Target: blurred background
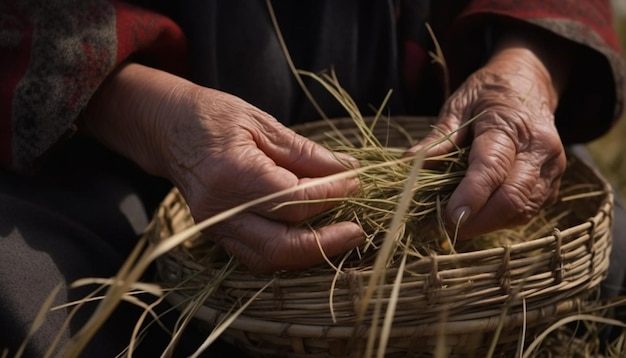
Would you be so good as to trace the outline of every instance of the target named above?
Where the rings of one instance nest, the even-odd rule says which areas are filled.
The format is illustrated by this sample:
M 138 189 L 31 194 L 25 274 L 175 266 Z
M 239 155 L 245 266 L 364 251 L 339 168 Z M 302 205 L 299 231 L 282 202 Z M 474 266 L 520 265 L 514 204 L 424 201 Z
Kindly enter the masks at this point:
M 604 136 L 593 142 L 588 144 L 589 151 L 596 161 L 602 174 L 614 185 L 622 199 L 626 197 L 626 112 L 622 118 L 611 131 Z M 612 0 L 615 17 L 615 27 L 620 36 L 625 59 L 626 57 L 626 0 Z

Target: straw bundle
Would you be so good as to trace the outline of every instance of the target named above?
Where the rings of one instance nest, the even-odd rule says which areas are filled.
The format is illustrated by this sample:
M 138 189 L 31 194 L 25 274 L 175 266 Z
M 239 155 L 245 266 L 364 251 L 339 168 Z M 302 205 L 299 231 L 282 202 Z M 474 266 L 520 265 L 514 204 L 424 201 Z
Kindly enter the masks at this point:
M 228 256 L 200 233 L 158 260 L 159 278 L 166 286 L 181 288 L 166 297 L 170 302 L 178 305 L 188 301 L 210 286 L 212 293 L 205 296 L 194 314 L 204 327 L 213 328 L 245 304 L 245 310 L 230 323 L 222 336 L 256 357 L 362 357 L 372 346 L 387 357 L 428 356 L 435 354 L 462 356 L 512 355 L 520 352 L 540 331 L 559 318 L 580 310 L 586 303 L 594 300 L 600 283 L 607 273 L 611 239 L 610 235 L 613 199 L 609 185 L 598 173 L 576 157 L 570 155 L 562 186 L 562 198 L 540 217 L 551 225 L 547 232 L 536 232 L 520 241 L 491 241 L 491 248 L 469 247 L 459 253 L 442 251 L 439 238 L 433 246 L 420 246 L 419 255 L 396 255 L 382 273 L 374 267 L 376 242 L 369 240 L 371 256 L 363 255 L 366 249 L 324 265 L 297 272 L 278 272 L 273 275 L 258 275 L 232 263 Z M 431 130 L 432 119 L 398 117 L 388 121 L 366 121 L 372 128 L 373 135 L 387 148 L 405 148 Z M 164 200 L 146 235 L 154 242 L 161 241 L 194 224 L 183 198 L 174 189 Z M 294 130 L 320 143 L 336 143 L 338 136 L 357 142 L 362 138 L 352 118 L 318 122 L 296 126 Z M 372 276 L 380 275 L 380 285 L 372 297 L 367 296 Z M 383 317 L 390 314 L 392 324 L 385 329 Z M 232 268 L 226 276 L 222 273 L 229 264 Z

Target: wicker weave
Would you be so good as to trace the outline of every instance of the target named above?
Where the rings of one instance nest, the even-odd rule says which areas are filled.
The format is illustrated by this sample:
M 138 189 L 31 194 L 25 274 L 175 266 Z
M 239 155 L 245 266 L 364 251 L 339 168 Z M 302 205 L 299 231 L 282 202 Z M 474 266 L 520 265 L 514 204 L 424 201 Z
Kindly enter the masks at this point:
M 451 356 L 484 356 L 493 339 L 497 341 L 496 356 L 514 356 L 522 336 L 527 342 L 556 319 L 579 310 L 584 303 L 596 298 L 600 281 L 607 275 L 610 248 L 613 199 L 609 185 L 596 171 L 574 156 L 569 156 L 565 177 L 571 182 L 592 185 L 603 194 L 571 203 L 558 202 L 562 209 L 572 211 L 550 235 L 510 246 L 449 255 L 435 255 L 408 263 L 401 287 L 399 302 L 386 352 L 388 357 L 430 356 L 441 342 Z M 263 276 L 254 275 L 242 268 L 231 273 L 195 314 L 203 324 L 210 327 L 223 319 L 231 309 L 256 293 L 270 280 L 275 280 L 234 322 L 222 336 L 253 355 L 261 357 L 361 357 L 371 316 L 367 314 L 361 327 L 355 327 L 355 307 L 361 298 L 371 273 L 366 269 L 351 269 L 340 275 L 334 284 L 332 307 L 336 321 L 332 319 L 329 293 L 335 274 L 334 270 L 306 271 Z M 225 261 L 207 253 L 213 249 L 200 234 L 183 246 L 171 251 L 158 261 L 160 280 L 172 287 L 194 275 L 186 284 L 200 286 L 214 277 Z M 186 205 L 178 192 L 174 189 L 164 200 L 147 234 L 152 241 L 162 240 L 193 224 Z M 406 146 L 414 143 L 407 133 L 420 137 L 430 131 L 430 120 L 399 117 L 391 124 L 381 121 L 376 130 L 377 136 L 390 146 Z M 324 121 L 294 127 L 303 135 L 321 142 L 332 132 Z M 346 119 L 332 122 L 347 136 L 354 132 L 352 120 Z M 391 267 L 385 274 L 389 284 L 384 290 L 387 298 L 398 269 Z M 190 290 L 170 294 L 169 300 L 175 304 L 196 291 Z

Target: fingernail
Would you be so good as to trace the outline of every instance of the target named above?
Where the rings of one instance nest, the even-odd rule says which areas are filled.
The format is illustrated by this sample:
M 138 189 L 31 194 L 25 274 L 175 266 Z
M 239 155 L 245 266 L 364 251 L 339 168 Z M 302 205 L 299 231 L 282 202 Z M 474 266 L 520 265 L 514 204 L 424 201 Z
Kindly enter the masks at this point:
M 344 195 L 348 196 L 358 192 L 361 187 L 358 177 L 354 177 L 356 178 L 352 178 L 347 181 L 347 193 Z
M 471 214 L 471 209 L 467 206 L 463 206 L 458 208 L 453 212 L 453 216 L 454 224 L 459 226 L 465 223 Z

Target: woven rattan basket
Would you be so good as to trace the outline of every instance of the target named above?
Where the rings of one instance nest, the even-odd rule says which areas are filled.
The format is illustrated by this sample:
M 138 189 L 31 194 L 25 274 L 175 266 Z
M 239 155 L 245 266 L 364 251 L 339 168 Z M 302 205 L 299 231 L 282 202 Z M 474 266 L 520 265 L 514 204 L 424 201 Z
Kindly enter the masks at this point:
M 530 342 L 536 334 L 560 317 L 574 313 L 597 295 L 599 284 L 607 274 L 610 249 L 613 199 L 609 185 L 596 171 L 570 154 L 565 175 L 569 182 L 582 183 L 602 193 L 574 203 L 560 202 L 555 204 L 572 211 L 551 234 L 527 242 L 466 253 L 433 256 L 409 262 L 405 270 L 398 304 L 386 351 L 388 357 L 430 356 L 437 348 L 453 356 L 484 357 L 492 341 L 496 341 L 496 356 L 514 356 L 522 342 Z M 355 327 L 355 305 L 361 298 L 371 273 L 367 270 L 350 269 L 336 278 L 334 271 L 296 272 L 257 276 L 242 268 L 230 273 L 196 313 L 201 328 L 211 327 L 224 319 L 232 309 L 252 296 L 270 281 L 274 280 L 227 329 L 222 336 L 253 356 L 264 357 L 361 357 L 369 325 L 367 315 L 361 326 Z M 159 280 L 170 287 L 185 281 L 187 285 L 198 286 L 213 279 L 225 261 L 205 258 L 212 245 L 199 234 L 184 245 L 173 250 L 158 261 Z M 194 224 L 180 193 L 174 189 L 164 200 L 147 233 L 151 241 L 160 241 Z M 393 118 L 394 126 L 383 120 L 376 129 L 377 136 L 390 146 L 406 146 L 413 143 L 408 133 L 417 138 L 429 132 L 431 123 L 428 118 Z M 315 122 L 294 127 L 295 131 L 322 143 L 330 130 L 326 122 Z M 351 119 L 334 120 L 335 126 L 347 136 L 358 138 Z M 168 299 L 175 305 L 194 293 L 192 289 L 171 294 Z M 391 283 L 398 272 L 392 267 L 385 274 Z M 332 318 L 329 298 L 333 286 L 332 307 L 336 321 Z

